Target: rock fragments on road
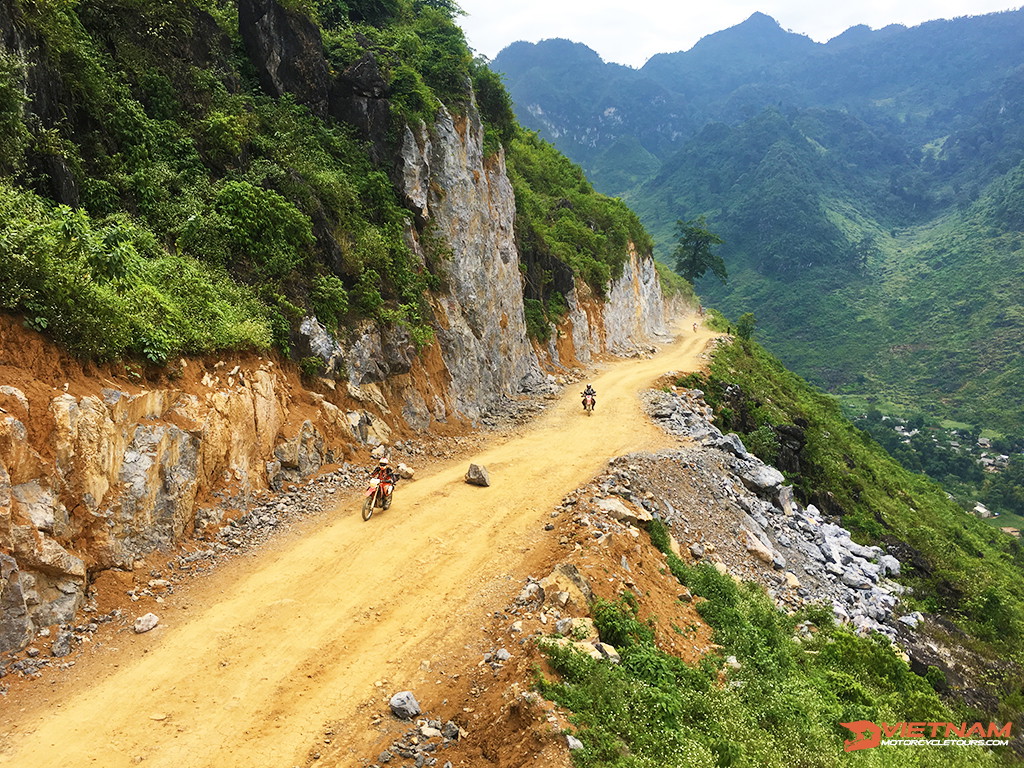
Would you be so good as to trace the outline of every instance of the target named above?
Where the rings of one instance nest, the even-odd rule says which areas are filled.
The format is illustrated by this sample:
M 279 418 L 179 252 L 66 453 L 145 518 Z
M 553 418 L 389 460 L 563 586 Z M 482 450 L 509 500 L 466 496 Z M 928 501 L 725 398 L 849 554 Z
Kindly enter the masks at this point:
M 376 762 L 371 764 L 368 768 L 380 768 L 384 766 L 409 766 L 408 760 L 413 760 L 412 765 L 418 768 L 452 768 L 451 760 L 442 762 L 444 758 L 438 756 L 438 752 L 448 749 L 469 734 L 454 722 L 450 720 L 443 722 L 437 719 L 419 719 L 416 724 L 377 755 Z

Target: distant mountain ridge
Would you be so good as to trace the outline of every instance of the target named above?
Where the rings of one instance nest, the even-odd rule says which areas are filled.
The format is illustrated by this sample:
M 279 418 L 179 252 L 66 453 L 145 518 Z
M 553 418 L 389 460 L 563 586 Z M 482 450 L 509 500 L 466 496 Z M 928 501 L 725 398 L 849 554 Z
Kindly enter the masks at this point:
M 586 167 L 595 149 L 615 143 L 634 123 L 621 113 L 635 107 L 656 124 L 638 135 L 645 149 L 662 158 L 709 120 L 736 121 L 768 105 L 815 106 L 870 110 L 899 119 L 944 118 L 942 111 L 957 108 L 960 101 L 990 90 L 1022 63 L 1021 42 L 1024 38 L 1024 10 L 933 22 L 909 28 L 894 24 L 876 31 L 857 25 L 822 45 L 803 35 L 785 31 L 772 17 L 757 12 L 739 25 L 704 37 L 688 51 L 653 55 L 640 70 L 603 62 L 598 54 L 583 44 L 560 39 L 513 43 L 497 55 L 492 66 L 504 74 L 522 121 L 548 139 L 558 138 L 560 148 Z M 885 102 L 896 99 L 925 109 L 925 113 L 901 114 L 898 104 Z M 577 110 L 563 115 L 560 102 L 571 96 Z
M 726 287 L 705 280 L 698 289 L 731 316 L 754 310 L 763 338 L 788 366 L 837 393 L 873 397 L 899 408 L 924 407 L 932 413 L 1018 432 L 1024 422 L 1024 403 L 1011 394 L 1024 388 L 1024 374 L 1013 361 L 1024 342 L 1024 326 L 1017 322 L 1020 298 L 1006 291 L 1005 281 L 1024 280 L 1019 242 L 1022 225 L 1012 202 L 1024 156 L 1024 10 L 870 30 L 859 24 L 824 44 L 782 29 L 773 18 L 759 12 L 732 28 L 706 36 L 688 51 L 655 55 L 639 70 L 605 63 L 586 46 L 564 40 L 514 44 L 498 55 L 492 66 L 504 73 L 519 119 L 583 166 L 599 191 L 625 198 L 653 234 L 659 257 L 670 262 L 675 221 L 702 215 L 727 241 L 721 250 L 733 278 Z

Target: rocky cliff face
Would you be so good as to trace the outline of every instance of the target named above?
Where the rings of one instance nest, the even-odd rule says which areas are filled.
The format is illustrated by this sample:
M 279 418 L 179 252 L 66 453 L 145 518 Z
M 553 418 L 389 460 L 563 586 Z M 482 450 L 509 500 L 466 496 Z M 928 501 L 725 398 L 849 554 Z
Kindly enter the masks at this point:
M 0 318 L 0 390 L 0 651 L 22 646 L 39 627 L 70 622 L 83 601 L 89 575 L 108 568 L 132 568 L 136 559 L 174 545 L 204 526 L 222 524 L 229 509 L 244 508 L 254 491 L 309 477 L 325 465 L 392 438 L 383 416 L 389 409 L 376 389 L 345 391 L 326 387 L 327 396 L 307 391 L 296 377 L 267 357 L 212 363 L 180 361 L 173 377 L 156 386 L 140 386 L 108 372 L 87 372 L 37 335 L 20 328 L 12 318 Z
M 450 377 L 450 391 L 454 408 L 474 418 L 497 398 L 534 386 L 541 380 L 538 364 L 528 339 L 524 319 L 522 281 L 514 236 L 515 200 L 501 152 L 485 160 L 482 143 L 483 128 L 474 108 L 466 119 L 456 119 L 443 111 L 431 130 L 406 131 L 401 150 L 403 192 L 412 211 L 434 237 L 442 238 L 446 254 L 442 266 L 448 289 L 436 296 L 434 306 L 441 355 Z
M 632 252 L 622 275 L 608 286 L 606 301 L 597 299 L 581 280 L 566 296 L 570 311 L 558 334 L 564 343 L 551 345 L 541 361 L 527 336 L 523 305 L 523 279 L 514 235 L 515 199 L 502 152 L 486 157 L 483 148 L 483 127 L 472 105 L 466 118 L 455 118 L 443 109 L 433 127 L 405 128 L 394 177 L 413 218 L 407 237 L 425 262 L 425 250 L 434 248 L 446 286 L 433 297 L 438 352 L 446 387 L 428 401 L 406 386 L 403 412 L 411 425 L 420 429 L 455 412 L 473 420 L 506 396 L 547 386 L 541 368 L 588 362 L 598 353 L 630 354 L 666 332 L 666 310 L 652 257 Z M 415 352 L 400 330 L 367 327 L 345 354 L 346 367 L 354 384 L 388 380 L 391 373 L 405 374 L 414 368 Z

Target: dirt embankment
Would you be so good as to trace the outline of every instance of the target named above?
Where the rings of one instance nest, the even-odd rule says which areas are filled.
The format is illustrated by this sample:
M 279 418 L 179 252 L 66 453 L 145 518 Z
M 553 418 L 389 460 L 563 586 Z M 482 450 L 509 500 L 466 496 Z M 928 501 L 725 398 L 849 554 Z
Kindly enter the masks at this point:
M 89 583 L 98 573 L 111 568 L 129 569 L 152 552 L 176 546 L 204 527 L 218 527 L 252 504 L 260 492 L 307 478 L 344 461 L 366 461 L 373 446 L 408 438 L 397 387 L 423 385 L 436 355 L 426 354 L 401 381 L 355 387 L 328 380 L 302 381 L 295 366 L 272 355 L 247 354 L 173 361 L 166 367 L 150 370 L 136 364 L 94 365 L 78 362 L 10 316 L 0 316 L 0 652 L 21 649 L 44 628 L 77 623 L 88 600 Z M 438 435 L 463 432 L 465 424 L 453 414 L 433 432 Z

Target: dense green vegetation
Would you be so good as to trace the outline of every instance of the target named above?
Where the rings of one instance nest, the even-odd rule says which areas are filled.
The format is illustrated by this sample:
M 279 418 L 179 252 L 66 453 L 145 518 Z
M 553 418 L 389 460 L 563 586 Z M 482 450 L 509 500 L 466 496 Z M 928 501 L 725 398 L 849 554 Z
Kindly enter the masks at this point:
M 582 170 L 535 134 L 520 132 L 508 148 L 508 169 L 516 195 L 517 217 L 517 238 L 526 258 L 538 258 L 549 255 L 568 265 L 588 283 L 597 295 L 603 295 L 609 280 L 621 276 L 632 243 L 640 253 L 651 251 L 651 241 L 635 214 L 621 201 L 596 194 Z
M 49 207 L 42 199 L 52 193 L 44 155 L 56 154 L 71 176 L 82 206 L 72 215 L 60 208 L 53 215 L 95 235 L 64 234 L 67 244 L 21 236 L 5 242 L 0 257 L 11 270 L 24 261 L 22 282 L 4 293 L 1 307 L 30 314 L 38 327 L 49 327 L 76 352 L 104 358 L 141 353 L 158 363 L 172 353 L 202 351 L 218 347 L 265 346 L 272 340 L 286 349 L 290 325 L 310 309 L 334 325 L 352 315 L 417 325 L 423 322 L 423 292 L 431 277 L 419 271 L 403 237 L 407 217 L 386 174 L 372 163 L 364 145 L 342 125 L 326 123 L 290 100 L 264 97 L 240 51 L 234 5 L 128 4 L 118 8 L 44 2 L 25 7 L 25 22 L 37 34 L 70 103 L 62 107 L 77 118 L 37 132 L 20 156 L 6 158 L 11 180 L 20 187 L 21 221 L 9 221 L 12 232 L 29 225 Z M 147 292 L 159 297 L 190 295 L 188 312 L 152 301 L 150 320 L 134 315 Z M 119 259 L 114 246 L 128 253 L 119 269 L 97 269 L 93 261 Z M 188 46 L 205 46 L 212 62 L 201 70 Z M 66 263 L 61 253 L 78 249 L 83 267 Z M 216 286 L 195 292 L 191 273 Z M 220 24 L 200 33 L 195 28 L 214 17 Z M 105 298 L 82 303 L 81 297 L 94 293 Z M 78 268 L 77 282 L 62 272 Z
M 671 553 L 665 526 L 656 520 L 651 529 L 651 540 L 665 553 L 672 573 L 696 595 L 705 598 L 696 609 L 714 631 L 714 642 L 721 647 L 694 667 L 657 649 L 648 623 L 659 619 L 642 615 L 636 598 L 628 591 L 617 604 L 599 602 L 593 611 L 601 639 L 618 649 L 623 662 L 613 666 L 567 649 L 546 646 L 560 681 L 537 680 L 543 694 L 571 710 L 583 748 L 574 753 L 574 763 L 581 768 L 616 766 L 639 768 L 747 766 L 845 766 L 854 756 L 843 753 L 843 741 L 853 737 L 840 723 L 861 720 L 881 722 L 960 720 L 961 714 L 942 702 L 926 678 L 916 676 L 882 636 L 863 638 L 835 625 L 827 609 L 813 609 L 789 616 L 778 610 L 764 591 L 750 583 L 739 585 L 707 564 L 690 567 Z M 931 764 L 921 750 L 892 748 L 857 752 L 856 763 L 873 766 L 914 766 Z M 986 750 L 946 748 L 942 754 L 942 766 L 1000 765 L 999 756 Z M 737 670 L 722 664 L 731 655 L 740 664 Z M 797 630 L 810 621 L 816 629 L 805 634 Z
M 29 42 L 30 58 L 0 49 L 0 188 L 4 218 L 0 244 L 0 310 L 20 313 L 78 354 L 103 360 L 127 356 L 162 364 L 170 355 L 226 348 L 293 348 L 295 327 L 310 312 L 339 334 L 362 318 L 405 327 L 417 345 L 431 340 L 426 292 L 443 284 L 444 248 L 428 230 L 420 233 L 427 250 L 426 265 L 410 250 L 407 229 L 418 225 L 401 202 L 389 173 L 405 124 L 431 126 L 442 106 L 458 117 L 468 115 L 474 100 L 483 122 L 487 153 L 506 147 L 514 169 L 524 251 L 552 259 L 602 292 L 608 278 L 620 272 L 631 241 L 649 250 L 649 239 L 625 205 L 595 194 L 579 170 L 547 144 L 519 130 L 502 79 L 473 57 L 455 20 L 460 9 L 447 0 L 287 0 L 287 22 L 307 34 L 307 49 L 291 55 L 318 61 L 331 81 L 358 65 L 385 105 L 383 121 L 369 137 L 331 116 L 305 92 L 316 79 L 303 77 L 295 96 L 268 97 L 239 27 L 238 4 L 221 0 L 144 3 L 40 2 L 14 5 L 3 0 Z M 541 294 L 541 327 L 557 316 L 565 301 L 549 288 Z
M 202 353 L 225 347 L 265 348 L 271 346 L 271 313 L 251 289 L 233 282 L 223 269 L 161 248 L 151 232 L 125 215 L 111 215 L 92 221 L 83 211 L 53 206 L 31 193 L 16 190 L 0 181 L 0 263 L 5 278 L 0 282 L 0 307 L 23 311 L 30 327 L 47 332 L 79 356 L 104 359 L 128 354 L 162 364 L 172 352 Z
M 1018 55 L 1024 40 L 1024 12 L 1016 11 L 872 31 L 860 26 L 823 45 L 784 30 L 764 14 L 702 40 L 689 51 L 655 56 L 640 71 L 606 63 L 584 46 L 559 40 L 509 46 L 493 65 L 506 74 L 520 119 L 582 165 L 602 192 L 622 195 L 651 231 L 659 258 L 673 264 L 677 221 L 706 216 L 708 228 L 726 240 L 719 252 L 729 269 L 727 286 L 707 277 L 697 285 L 706 300 L 735 317 L 748 310 L 758 315 L 761 340 L 791 368 L 834 393 L 875 401 L 884 410 L 907 414 L 922 409 L 933 419 L 952 418 L 995 431 L 1013 431 L 1024 420 L 1021 304 L 1017 287 L 1024 277 L 1021 249 L 1024 142 L 1024 79 Z

